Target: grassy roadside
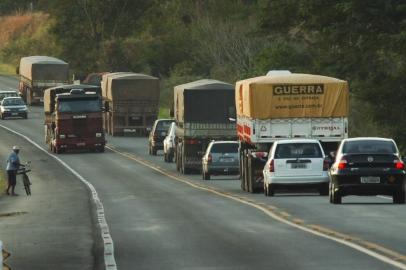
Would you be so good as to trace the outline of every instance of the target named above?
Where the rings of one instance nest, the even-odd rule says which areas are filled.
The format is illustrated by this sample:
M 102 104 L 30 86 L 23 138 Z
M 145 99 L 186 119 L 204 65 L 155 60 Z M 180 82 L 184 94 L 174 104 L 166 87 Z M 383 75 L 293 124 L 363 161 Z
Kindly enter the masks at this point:
M 0 63 L 0 74 L 7 75 L 15 75 L 15 67 L 13 65 L 2 63 Z
M 6 181 L 5 172 L 2 170 L 0 170 L 0 196 L 2 193 L 6 188 Z

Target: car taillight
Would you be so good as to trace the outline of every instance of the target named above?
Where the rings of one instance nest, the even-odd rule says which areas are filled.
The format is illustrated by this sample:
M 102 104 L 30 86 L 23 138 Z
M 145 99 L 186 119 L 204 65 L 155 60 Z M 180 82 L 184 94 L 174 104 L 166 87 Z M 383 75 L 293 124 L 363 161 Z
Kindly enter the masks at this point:
M 338 169 L 341 170 L 345 169 L 347 166 L 347 160 L 344 158 L 342 158 L 338 164 Z
M 274 160 L 272 159 L 269 163 L 269 172 L 274 172 L 275 171 Z
M 210 163 L 212 162 L 212 156 L 210 153 L 207 158 L 207 162 Z
M 400 170 L 404 170 L 405 169 L 405 165 L 402 161 L 398 160 L 393 161 L 395 162 L 395 168 Z
M 329 163 L 327 159 L 324 159 L 323 166 L 323 171 L 328 171 L 329 169 Z

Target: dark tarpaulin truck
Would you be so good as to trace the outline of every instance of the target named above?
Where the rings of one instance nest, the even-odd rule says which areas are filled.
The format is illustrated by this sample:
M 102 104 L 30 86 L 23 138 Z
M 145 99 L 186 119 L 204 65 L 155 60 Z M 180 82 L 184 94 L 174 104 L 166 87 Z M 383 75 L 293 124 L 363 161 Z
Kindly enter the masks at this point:
M 104 122 L 104 128 L 108 134 L 115 136 L 118 135 L 124 135 L 130 133 L 146 134 L 151 128 L 158 115 L 160 90 L 159 79 L 148 75 L 129 72 L 118 72 L 114 73 L 108 73 L 103 75 L 101 84 L 103 100 L 105 105 Z
M 69 150 L 76 149 L 88 149 L 103 152 L 106 141 L 103 130 L 102 113 L 102 106 L 101 91 L 100 87 L 88 85 L 65 85 L 44 90 L 44 97 L 45 129 L 45 140 L 52 152 L 59 153 Z
M 236 140 L 236 123 L 229 121 L 235 118 L 236 113 L 235 109 L 234 86 L 224 82 L 213 80 L 205 79 L 177 86 L 174 89 L 174 113 L 176 125 L 176 164 L 177 170 L 185 174 L 189 173 L 193 170 L 201 170 L 202 166 L 201 159 L 207 147 L 211 140 Z
M 20 76 L 19 91 L 24 101 L 29 105 L 42 103 L 43 99 L 44 89 L 67 84 L 69 80 L 69 65 L 65 62 L 57 58 L 46 56 L 30 56 L 21 58 L 17 72 Z

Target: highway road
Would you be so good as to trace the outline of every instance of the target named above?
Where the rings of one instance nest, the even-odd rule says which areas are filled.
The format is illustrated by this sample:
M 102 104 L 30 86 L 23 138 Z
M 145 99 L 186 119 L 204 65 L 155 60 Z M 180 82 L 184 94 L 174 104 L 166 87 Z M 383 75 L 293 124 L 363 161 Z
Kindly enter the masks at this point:
M 12 144 L 22 145 L 21 157 L 25 160 L 32 160 L 34 182 L 32 198 L 0 196 L 0 238 L 13 255 L 9 262 L 16 269 L 54 269 L 57 262 L 59 269 L 112 269 L 116 267 L 104 267 L 100 250 L 102 243 L 93 203 L 89 189 L 78 177 L 88 181 L 96 190 L 104 207 L 105 215 L 114 245 L 114 255 L 117 269 L 333 269 L 406 269 L 406 205 L 393 205 L 387 197 L 345 197 L 342 205 L 330 205 L 327 198 L 311 193 L 287 194 L 283 193 L 271 198 L 258 194 L 250 194 L 240 191 L 239 180 L 232 177 L 215 177 L 209 181 L 202 181 L 200 175 L 181 176 L 176 172 L 174 164 L 163 163 L 163 156 L 148 156 L 146 138 L 108 137 L 109 149 L 104 153 L 70 153 L 57 156 L 65 165 L 4 128 L 11 129 L 27 137 L 45 149 L 42 108 L 32 107 L 27 120 L 6 120 L 0 122 L 0 158 L 4 158 Z M 17 80 L 0 77 L 0 88 L 17 88 Z M 1 213 L 20 212 L 25 214 L 2 218 Z M 67 166 L 74 170 L 77 175 L 68 170 Z M 49 265 L 44 258 L 50 258 Z

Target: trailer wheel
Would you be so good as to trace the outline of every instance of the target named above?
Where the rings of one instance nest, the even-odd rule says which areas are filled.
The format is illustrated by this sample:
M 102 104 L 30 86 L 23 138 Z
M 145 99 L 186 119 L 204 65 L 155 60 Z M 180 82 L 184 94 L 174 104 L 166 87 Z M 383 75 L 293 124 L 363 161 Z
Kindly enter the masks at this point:
M 255 189 L 253 183 L 252 160 L 249 155 L 247 158 L 247 176 L 248 192 L 253 193 L 255 193 Z
M 244 160 L 244 156 L 243 151 L 245 150 L 240 149 L 240 176 L 241 190 L 245 191 L 246 190 L 245 185 L 245 171 Z

